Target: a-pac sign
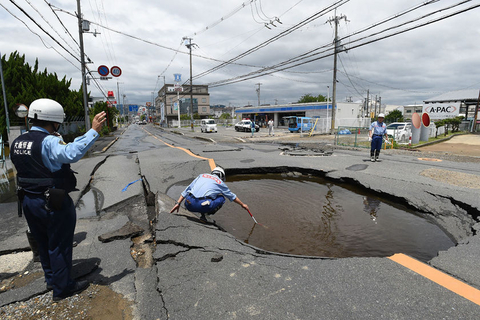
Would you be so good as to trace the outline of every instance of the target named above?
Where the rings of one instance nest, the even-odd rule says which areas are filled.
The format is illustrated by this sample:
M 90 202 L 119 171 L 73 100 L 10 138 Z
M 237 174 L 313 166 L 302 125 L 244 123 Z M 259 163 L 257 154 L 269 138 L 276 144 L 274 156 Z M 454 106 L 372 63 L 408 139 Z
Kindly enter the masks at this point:
M 436 103 L 424 105 L 423 110 L 423 112 L 428 114 L 431 120 L 432 119 L 440 119 L 451 118 L 455 117 L 459 115 L 460 107 L 460 102 L 457 102 L 453 103 Z

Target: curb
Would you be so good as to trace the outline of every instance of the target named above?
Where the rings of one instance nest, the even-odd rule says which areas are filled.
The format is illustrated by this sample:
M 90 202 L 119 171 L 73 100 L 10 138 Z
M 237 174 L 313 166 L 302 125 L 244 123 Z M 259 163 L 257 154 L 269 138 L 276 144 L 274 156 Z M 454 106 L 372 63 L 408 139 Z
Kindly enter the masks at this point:
M 448 141 L 449 140 L 456 136 L 466 135 L 470 133 L 458 133 L 460 134 L 455 134 L 450 136 L 450 137 L 445 138 L 435 141 L 425 143 L 421 145 L 416 146 L 412 146 L 412 149 L 415 149 L 435 144 L 442 142 Z
M 216 141 L 210 138 L 207 138 L 199 136 L 193 136 L 193 138 L 200 140 L 208 141 L 209 142 L 216 143 Z
M 118 137 L 117 137 L 112 141 L 107 145 L 107 146 L 103 148 L 101 152 L 103 153 L 104 152 L 108 150 L 118 139 Z

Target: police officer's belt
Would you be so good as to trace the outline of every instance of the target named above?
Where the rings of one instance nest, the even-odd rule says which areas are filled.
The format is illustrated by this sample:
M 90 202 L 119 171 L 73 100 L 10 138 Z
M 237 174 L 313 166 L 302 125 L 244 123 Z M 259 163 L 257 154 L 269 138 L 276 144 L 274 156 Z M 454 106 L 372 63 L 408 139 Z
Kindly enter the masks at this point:
M 55 182 L 55 179 L 51 178 L 31 178 L 17 177 L 19 185 L 21 186 L 24 184 L 34 184 L 38 187 L 46 187 L 53 186 Z

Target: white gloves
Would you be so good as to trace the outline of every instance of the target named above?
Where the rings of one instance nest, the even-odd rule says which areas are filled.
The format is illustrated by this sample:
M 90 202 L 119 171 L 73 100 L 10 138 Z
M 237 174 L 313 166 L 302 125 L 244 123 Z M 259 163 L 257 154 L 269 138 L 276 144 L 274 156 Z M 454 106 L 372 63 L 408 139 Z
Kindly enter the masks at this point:
M 369 137 L 368 140 L 370 143 L 372 141 L 372 137 Z

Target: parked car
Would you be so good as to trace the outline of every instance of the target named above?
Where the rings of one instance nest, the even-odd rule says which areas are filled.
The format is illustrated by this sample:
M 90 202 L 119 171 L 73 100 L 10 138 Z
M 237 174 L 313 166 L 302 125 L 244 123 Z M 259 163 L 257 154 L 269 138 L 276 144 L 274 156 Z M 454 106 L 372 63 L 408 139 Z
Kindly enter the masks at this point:
M 202 119 L 201 122 L 201 132 L 213 132 L 217 133 L 217 125 L 213 119 Z
M 145 120 L 141 121 L 137 124 L 142 125 L 146 125 L 147 123 L 147 121 Z
M 251 132 L 251 120 L 241 120 L 241 121 L 235 124 L 235 129 L 236 131 Z M 258 132 L 260 128 L 259 127 L 256 123 L 255 125 L 255 131 Z
M 411 123 L 405 122 L 396 122 L 388 125 L 386 129 L 387 129 L 387 135 L 391 137 L 396 141 L 400 143 L 407 143 L 409 139 L 411 136 Z

